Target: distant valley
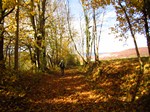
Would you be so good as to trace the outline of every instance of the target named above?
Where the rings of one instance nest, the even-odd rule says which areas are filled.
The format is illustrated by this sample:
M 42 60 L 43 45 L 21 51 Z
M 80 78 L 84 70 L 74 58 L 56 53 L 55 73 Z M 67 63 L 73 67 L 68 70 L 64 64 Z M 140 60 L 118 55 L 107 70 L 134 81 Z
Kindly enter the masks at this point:
M 101 60 L 110 59 L 124 58 L 128 58 L 137 57 L 135 48 L 130 48 L 132 49 L 129 49 L 118 52 L 104 53 L 99 55 L 99 57 Z M 148 56 L 148 48 L 146 47 L 142 47 L 140 48 L 139 49 L 140 55 L 143 56 Z

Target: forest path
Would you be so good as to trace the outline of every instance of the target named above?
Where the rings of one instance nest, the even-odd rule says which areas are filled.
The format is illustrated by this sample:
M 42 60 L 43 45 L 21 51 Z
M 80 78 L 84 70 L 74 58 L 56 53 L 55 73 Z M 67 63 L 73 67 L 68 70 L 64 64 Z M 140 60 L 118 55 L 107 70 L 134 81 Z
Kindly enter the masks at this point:
M 29 98 L 30 98 L 32 103 L 31 107 L 31 111 L 42 112 L 100 112 L 119 111 L 123 111 L 119 109 L 125 109 L 121 107 L 125 104 L 124 103 L 119 101 L 117 95 L 114 94 L 118 94 L 117 89 L 120 86 L 116 86 L 115 81 L 116 83 L 116 79 L 112 81 L 112 79 L 111 79 L 104 83 L 97 83 L 101 85 L 101 87 L 97 89 L 95 83 L 89 82 L 87 79 L 86 74 L 81 73 L 79 69 L 75 68 L 77 69 L 71 69 L 65 70 L 65 75 L 63 76 L 56 74 L 58 75 L 51 75 L 47 74 L 43 75 L 41 79 L 37 85 L 35 87 L 34 91 L 32 91 L 32 94 L 29 94 Z M 113 94 L 114 96 L 113 97 L 108 94 Z
M 99 108 L 102 108 L 98 105 L 94 105 L 99 102 L 99 101 L 102 97 L 98 94 L 97 94 L 95 90 L 93 90 L 89 83 L 87 81 L 85 76 L 81 73 L 80 73 L 78 69 L 71 69 L 65 71 L 65 75 L 64 76 L 58 75 L 44 75 L 36 87 L 36 89 L 32 93 L 30 97 L 33 103 L 32 104 L 32 108 L 36 109 L 36 111 L 53 112 L 78 112 L 85 111 L 98 112 Z

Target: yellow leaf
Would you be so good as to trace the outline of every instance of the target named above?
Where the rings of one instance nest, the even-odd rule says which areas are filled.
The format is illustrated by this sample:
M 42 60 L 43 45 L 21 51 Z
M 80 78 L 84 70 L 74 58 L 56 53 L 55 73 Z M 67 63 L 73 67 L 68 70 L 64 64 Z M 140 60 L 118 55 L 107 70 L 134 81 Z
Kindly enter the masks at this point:
M 2 1 L 3 3 L 3 9 L 5 9 L 14 8 L 16 4 L 16 0 L 4 0 Z
M 32 16 L 36 15 L 36 12 L 35 11 L 31 11 L 30 13 Z

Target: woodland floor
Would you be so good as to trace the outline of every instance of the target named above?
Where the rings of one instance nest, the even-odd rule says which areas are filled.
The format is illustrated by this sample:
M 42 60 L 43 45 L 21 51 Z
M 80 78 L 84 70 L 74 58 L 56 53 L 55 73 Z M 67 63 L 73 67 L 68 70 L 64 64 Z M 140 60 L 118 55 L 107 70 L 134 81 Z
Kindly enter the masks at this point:
M 32 107 L 33 111 L 53 112 L 108 112 L 112 111 L 117 112 L 126 110 L 128 110 L 123 108 L 129 108 L 127 107 L 128 103 L 119 101 L 117 97 L 112 97 L 107 93 L 103 90 L 95 89 L 94 85 L 90 82 L 88 81 L 86 76 L 84 75 L 86 74 L 81 73 L 76 69 L 69 69 L 71 70 L 66 70 L 64 76 L 58 75 L 54 75 L 52 76 L 48 75 L 44 75 L 36 87 L 36 89 L 27 97 L 30 97 L 33 103 L 32 102 Z M 119 86 L 119 84 L 117 88 L 117 86 L 115 82 L 113 85 L 112 80 L 109 80 L 111 81 L 106 83 L 112 83 L 107 86 L 105 85 L 107 84 L 101 85 L 106 89 L 112 88 L 110 92 L 115 93 L 116 93 L 117 89 Z
M 0 111 L 3 112 L 147 112 L 150 108 L 148 102 L 144 103 L 143 100 L 135 102 L 135 104 L 131 104 L 129 100 L 130 100 L 130 96 L 127 96 L 125 88 L 121 88 L 121 84 L 127 86 L 127 79 L 123 80 L 123 76 L 119 75 L 121 71 L 119 70 L 123 67 L 119 63 L 120 67 L 116 65 L 117 69 L 113 69 L 113 71 L 108 71 L 113 74 L 106 75 L 101 76 L 101 78 L 93 79 L 83 72 L 78 68 L 74 68 L 65 70 L 65 75 L 61 77 L 60 73 L 55 74 L 43 74 L 33 80 L 33 78 L 25 77 L 19 78 L 22 79 L 17 82 L 17 79 L 12 80 L 12 83 L 5 85 L 6 88 L 4 88 L 4 81 L 1 87 L 0 96 L 1 99 L 0 104 Z M 127 71 L 132 67 L 123 65 L 126 67 L 121 70 Z M 18 85 L 14 90 L 11 88 Z M 15 93 L 15 89 L 16 90 L 21 92 Z M 149 96 L 145 96 L 147 100 L 148 97 L 150 101 Z M 118 68 L 119 72 L 116 72 Z M 2 79 L 8 79 L 7 77 Z M 110 68 L 109 66 L 105 69 Z M 124 74 L 129 74 L 128 72 Z M 150 81 L 148 78 L 148 82 Z M 144 86 L 145 91 L 146 90 Z

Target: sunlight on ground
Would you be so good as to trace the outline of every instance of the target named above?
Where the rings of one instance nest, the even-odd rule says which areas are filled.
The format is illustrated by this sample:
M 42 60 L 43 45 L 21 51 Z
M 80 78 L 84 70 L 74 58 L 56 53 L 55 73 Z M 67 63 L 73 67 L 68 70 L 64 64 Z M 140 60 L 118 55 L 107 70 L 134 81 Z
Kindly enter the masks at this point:
M 88 85 L 85 84 L 84 84 L 74 87 L 75 90 L 81 90 L 86 86 Z M 66 90 L 72 90 L 74 88 L 70 87 L 71 86 L 67 87 L 66 86 Z
M 122 64 L 121 62 L 118 63 L 116 62 L 104 68 L 103 73 L 100 78 L 98 76 L 97 80 L 93 81 L 91 77 L 87 77 L 89 78 L 89 81 L 86 76 L 82 75 L 84 74 L 79 74 L 76 70 L 77 74 L 73 69 L 72 71 L 68 70 L 64 76 L 58 76 L 53 78 L 49 80 L 47 76 L 47 83 L 48 86 L 40 88 L 40 92 L 44 95 L 43 93 L 44 91 L 48 91 L 49 93 L 45 95 L 46 96 L 41 98 L 37 101 L 35 101 L 35 105 L 47 105 L 52 107 L 57 110 L 64 108 L 71 109 L 71 112 L 75 109 L 78 109 L 75 112 L 78 112 L 84 110 L 90 110 L 90 107 L 91 108 L 93 112 L 97 112 L 100 110 L 105 110 L 109 111 L 114 110 L 120 112 L 118 111 L 123 111 L 124 109 L 128 110 L 128 104 L 131 100 L 132 99 L 132 95 L 130 92 L 132 87 L 135 87 L 136 83 L 137 76 L 135 70 L 136 65 L 128 65 L 125 63 Z M 148 84 L 149 81 L 145 82 L 147 83 L 141 82 L 144 86 L 139 89 L 139 90 L 143 96 L 148 90 L 145 89 L 149 83 Z M 140 99 L 141 95 L 138 95 L 135 100 Z M 145 76 L 145 80 L 149 80 L 147 78 Z M 46 88 L 43 91 L 42 88 Z M 124 107 L 121 106 L 126 106 Z
M 60 93 L 60 97 L 59 95 L 58 97 L 51 99 L 51 98 L 40 100 L 42 101 L 36 101 L 37 105 L 38 103 L 55 104 L 62 104 L 71 103 L 75 104 L 81 102 L 79 103 L 91 102 L 89 101 L 94 102 L 96 102 L 94 103 L 104 100 L 102 101 L 106 101 L 109 99 L 104 96 L 104 95 L 99 93 L 98 95 L 97 91 L 91 89 L 90 85 L 87 84 L 85 80 L 85 77 L 83 75 L 79 75 L 80 74 L 76 75 L 68 75 L 68 76 L 66 75 L 59 78 L 53 80 L 53 82 L 57 83 L 58 87 L 59 86 L 63 85 L 62 88 L 61 88 L 58 90 L 54 88 L 53 93 L 56 93 L 54 94 Z M 62 96 L 61 94 L 62 92 L 63 94 Z M 65 89 L 62 89 L 63 88 Z
M 102 95 L 94 93 L 96 92 L 94 91 L 87 91 L 83 92 L 78 92 L 69 96 L 64 97 L 64 96 L 52 99 L 46 99 L 41 101 L 35 102 L 38 103 L 50 103 L 57 104 L 61 104 L 64 103 L 62 104 L 71 103 L 86 102 L 92 101 L 95 102 L 100 102 L 98 101 L 103 100 L 104 102 L 104 97 Z
M 74 76 L 68 76 L 60 78 L 58 81 L 60 80 L 71 79 L 77 79 L 85 77 L 80 75 L 76 75 Z

